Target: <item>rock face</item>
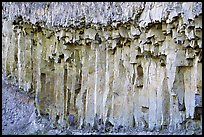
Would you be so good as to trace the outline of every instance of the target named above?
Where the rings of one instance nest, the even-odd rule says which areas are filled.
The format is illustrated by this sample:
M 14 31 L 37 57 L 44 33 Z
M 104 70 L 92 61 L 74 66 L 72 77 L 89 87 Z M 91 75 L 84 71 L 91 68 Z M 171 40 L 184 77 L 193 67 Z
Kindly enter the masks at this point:
M 89 2 L 83 3 L 31 3 L 15 3 L 3 2 L 2 13 L 2 71 L 12 78 L 14 82 L 18 82 L 19 87 L 29 94 L 34 92 L 35 98 L 35 106 L 39 115 L 49 115 L 54 127 L 61 128 L 67 126 L 73 126 L 79 128 L 91 127 L 95 129 L 105 130 L 109 127 L 120 128 L 120 127 L 127 128 L 131 127 L 140 128 L 147 128 L 153 130 L 159 130 L 165 128 L 171 129 L 202 128 L 202 11 L 202 2 L 164 2 L 151 2 L 119 3 L 121 2 L 93 3 Z

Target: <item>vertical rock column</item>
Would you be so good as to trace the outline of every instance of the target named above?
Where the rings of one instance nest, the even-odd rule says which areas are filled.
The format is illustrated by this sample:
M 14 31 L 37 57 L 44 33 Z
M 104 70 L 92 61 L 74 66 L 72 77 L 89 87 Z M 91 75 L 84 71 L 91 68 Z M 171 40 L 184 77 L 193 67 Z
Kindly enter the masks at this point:
M 35 68 L 34 73 L 35 73 L 34 76 L 35 74 L 34 78 L 36 83 L 36 87 L 35 98 L 36 108 L 38 112 L 38 115 L 40 115 L 40 106 L 41 102 L 40 102 L 41 100 L 40 99 L 41 85 L 42 87 L 41 82 L 41 68 L 42 64 L 41 63 L 42 59 L 41 61 L 42 53 L 42 32 L 39 32 L 34 39 L 37 43 L 36 48 L 34 54 L 35 52 L 33 60 L 34 61 L 33 66 Z
M 96 77 L 95 72 L 97 71 L 96 68 L 96 63 L 95 65 L 96 59 L 96 51 L 91 49 L 90 45 L 89 44 L 87 48 L 88 56 L 88 60 L 86 60 L 88 63 L 88 78 L 86 88 L 87 86 L 87 99 L 86 106 L 87 104 L 86 109 L 87 107 L 86 112 L 86 121 L 88 125 L 89 123 L 92 128 L 94 125 L 94 119 L 95 115 L 94 110 L 96 110 L 95 106 L 96 102 L 95 104 L 96 99 L 95 96 L 96 94 L 95 93 Z
M 79 109 L 80 127 L 81 128 L 85 126 L 86 126 L 87 114 L 86 116 L 87 112 L 88 92 L 88 74 L 89 70 L 88 63 L 88 57 L 89 53 L 88 50 L 90 49 L 86 47 L 88 46 L 83 46 L 81 49 L 81 56 L 82 68 L 81 72 L 82 77 L 81 82 L 81 89 L 79 99 L 79 101 L 77 105 L 79 106 Z
M 24 48 L 25 52 L 24 50 L 25 54 L 25 70 L 24 74 L 25 76 L 24 80 L 25 78 L 24 89 L 25 91 L 32 92 L 33 88 L 32 90 L 32 45 L 33 47 L 32 39 L 33 33 L 32 35 L 33 30 L 31 25 L 27 25 L 29 26 L 26 26 L 24 30 L 25 32 L 25 50 Z
M 125 76 L 124 78 L 125 69 L 123 65 L 122 54 L 122 48 L 117 46 L 114 58 L 114 73 L 113 90 L 113 97 L 112 95 L 113 101 L 112 99 L 113 106 L 113 110 L 112 114 L 114 126 L 119 127 L 117 126 L 122 125 L 122 120 L 123 107 L 124 87 Z
M 114 59 L 113 50 L 109 49 L 109 48 L 111 44 L 112 43 L 106 43 L 106 64 L 105 68 L 106 66 L 105 73 L 105 88 L 103 96 L 103 122 L 105 123 L 110 121 L 113 122 L 113 118 L 111 114 L 113 113 L 112 104 L 113 106 L 112 102 L 113 92 L 113 87 L 114 71 Z
M 105 78 L 106 62 L 106 58 L 105 43 L 102 43 L 98 45 L 97 43 L 96 48 L 96 52 L 95 73 L 95 83 L 96 81 L 95 90 L 95 95 L 94 99 L 95 105 L 95 116 L 97 116 L 96 119 L 97 125 L 99 119 L 103 119 L 103 105 L 102 101 L 103 102 L 105 87 Z

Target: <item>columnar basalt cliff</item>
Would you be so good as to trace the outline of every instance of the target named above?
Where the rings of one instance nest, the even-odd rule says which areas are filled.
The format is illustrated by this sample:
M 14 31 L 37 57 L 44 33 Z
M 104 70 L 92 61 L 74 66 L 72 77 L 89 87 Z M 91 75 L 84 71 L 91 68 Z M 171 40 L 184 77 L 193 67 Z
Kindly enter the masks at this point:
M 79 128 L 91 127 L 97 129 L 102 128 L 108 130 L 111 126 L 116 128 L 121 127 L 147 128 L 153 130 L 166 128 L 171 129 L 202 128 L 202 17 L 202 2 L 190 2 L 186 3 L 180 2 L 167 3 L 157 2 L 146 2 L 124 3 L 120 2 L 94 3 L 90 2 L 82 3 L 31 3 L 9 3 L 4 2 L 2 9 L 2 71 L 12 78 L 14 82 L 18 82 L 19 87 L 29 94 L 33 94 L 35 98 L 35 104 L 38 115 L 48 115 L 54 126 L 59 128 L 69 126 L 75 126 Z

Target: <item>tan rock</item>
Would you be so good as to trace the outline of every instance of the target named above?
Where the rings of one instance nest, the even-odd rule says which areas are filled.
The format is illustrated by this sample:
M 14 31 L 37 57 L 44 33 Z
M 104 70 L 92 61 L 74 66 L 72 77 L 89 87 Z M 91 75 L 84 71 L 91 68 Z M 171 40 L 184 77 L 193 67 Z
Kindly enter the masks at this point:
M 18 82 L 19 87 L 26 91 L 35 93 L 35 105 L 38 111 L 38 115 L 49 114 L 51 119 L 52 123 L 58 127 L 65 126 L 75 126 L 79 128 L 91 126 L 96 128 L 99 123 L 105 123 L 109 122 L 116 128 L 123 126 L 128 127 L 156 129 L 158 130 L 162 127 L 166 127 L 170 129 L 176 129 L 185 127 L 187 122 L 200 121 L 201 114 L 197 111 L 197 106 L 202 107 L 202 48 L 202 4 L 198 2 L 187 3 L 183 2 L 179 3 L 97 3 L 54 3 L 50 2 L 50 8 L 43 9 L 36 3 L 19 4 L 15 3 L 3 3 L 2 34 L 2 71 Z M 202 122 L 196 124 L 202 128 Z M 35 23 L 40 20 L 46 23 Z M 32 10 L 27 15 L 27 9 Z M 22 8 L 22 4 L 27 7 Z M 20 16 L 24 18 L 15 18 Z

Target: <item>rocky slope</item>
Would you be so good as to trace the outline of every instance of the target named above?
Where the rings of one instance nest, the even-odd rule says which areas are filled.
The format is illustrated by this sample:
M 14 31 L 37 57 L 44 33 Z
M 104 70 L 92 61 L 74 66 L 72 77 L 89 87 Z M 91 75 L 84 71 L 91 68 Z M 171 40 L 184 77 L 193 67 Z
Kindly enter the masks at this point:
M 18 87 L 6 83 L 5 77 L 2 76 L 2 133 L 3 135 L 8 134 L 24 134 L 26 131 L 26 129 L 28 126 L 32 121 L 29 120 L 31 116 L 35 109 L 33 104 L 34 100 L 26 95 L 19 91 Z
M 202 31 L 202 3 L 198 2 L 184 3 L 180 2 L 166 3 L 158 2 L 142 3 L 116 3 L 112 2 L 102 3 L 49 3 L 3 3 L 2 36 L 2 71 L 12 78 L 13 82 L 17 81 L 19 88 L 28 93 L 34 95 L 35 105 L 38 116 L 48 116 L 52 127 L 61 129 L 65 127 L 73 127 L 79 129 L 90 128 L 95 130 L 108 131 L 122 129 L 138 128 L 143 130 L 147 129 L 152 131 L 168 129 L 169 131 L 177 129 L 183 130 L 202 129 Z

